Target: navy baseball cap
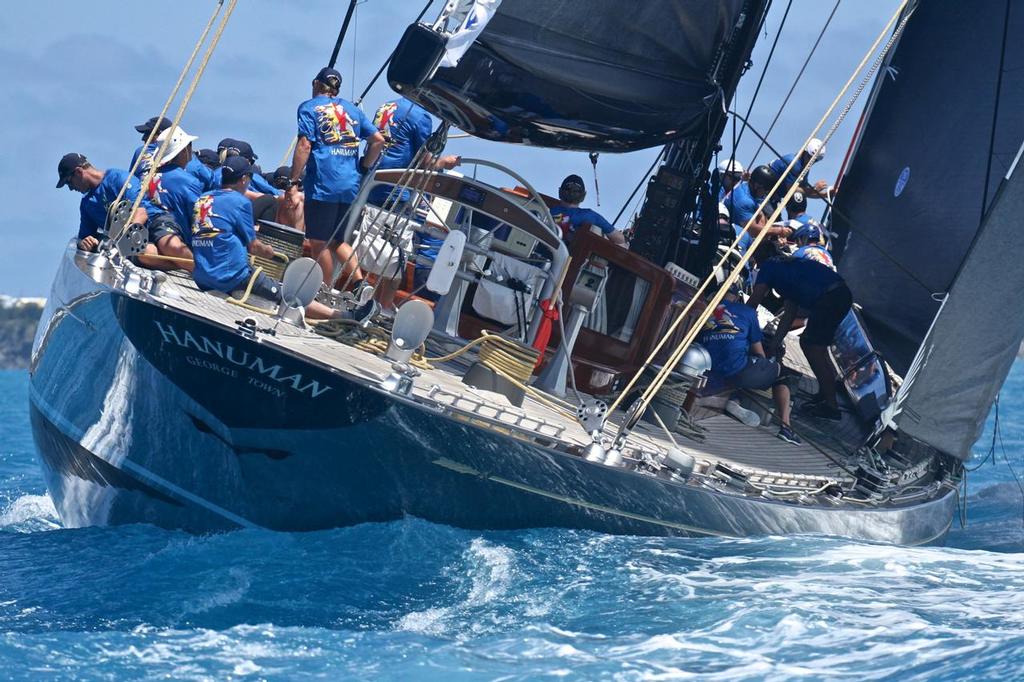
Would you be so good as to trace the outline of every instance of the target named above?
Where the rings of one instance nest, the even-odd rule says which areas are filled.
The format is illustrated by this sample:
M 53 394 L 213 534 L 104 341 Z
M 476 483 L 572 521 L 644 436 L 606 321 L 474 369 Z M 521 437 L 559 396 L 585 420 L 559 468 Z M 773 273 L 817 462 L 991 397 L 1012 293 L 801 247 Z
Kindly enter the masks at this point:
M 196 158 L 205 165 L 212 166 L 218 166 L 220 165 L 218 153 L 214 150 L 205 148 L 198 150 L 195 154 Z
M 81 167 L 89 163 L 86 157 L 78 153 L 68 153 L 63 156 L 58 165 L 58 170 L 59 180 L 55 188 L 60 188 L 66 185 L 71 176 L 77 168 Z
M 226 149 L 237 149 L 237 141 L 231 138 L 224 138 L 218 143 L 217 150 L 218 152 L 222 151 Z
M 342 80 L 342 76 L 339 71 L 329 67 L 323 67 L 317 74 L 314 80 L 321 82 L 336 89 L 340 88 Z
M 155 127 L 158 133 L 162 132 L 171 126 L 171 122 L 165 118 L 161 117 L 152 117 L 145 122 L 136 126 L 135 129 L 142 134 L 149 134 Z
M 222 185 L 233 184 L 241 180 L 244 175 L 250 175 L 254 172 L 251 163 L 246 159 L 239 155 L 227 157 L 222 167 Z
M 251 162 L 253 162 L 259 158 L 254 152 L 250 144 L 242 140 L 233 140 L 234 144 L 234 148 L 238 149 L 239 154 L 247 159 Z

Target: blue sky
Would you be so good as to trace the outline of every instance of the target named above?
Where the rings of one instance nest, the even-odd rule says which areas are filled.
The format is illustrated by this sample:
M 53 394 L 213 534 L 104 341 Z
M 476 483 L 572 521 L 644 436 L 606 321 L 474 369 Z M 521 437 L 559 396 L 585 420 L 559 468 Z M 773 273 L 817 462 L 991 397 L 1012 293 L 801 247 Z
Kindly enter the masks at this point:
M 0 157 L 0 183 L 9 193 L 1 223 L 6 245 L 0 276 L 0 293 L 45 296 L 65 241 L 77 231 L 79 194 L 54 189 L 57 161 L 65 151 L 83 152 L 99 167 L 126 167 L 140 139 L 133 126 L 158 112 L 215 4 L 210 0 L 169 3 L 75 2 L 7 3 L 0 18 L 0 78 L 6 86 L 0 105 L 0 128 L 6 132 L 6 151 Z M 328 59 L 347 4 L 346 0 L 286 2 L 270 0 L 241 0 L 183 120 L 183 128 L 201 138 L 197 145 L 214 147 L 224 136 L 249 140 L 266 169 L 278 166 L 295 130 L 295 106 L 308 96 L 310 78 Z M 770 140 L 781 152 L 796 150 L 898 4 L 894 0 L 844 1 Z M 563 176 L 575 172 L 587 179 L 588 203 L 612 219 L 657 153 L 657 149 L 622 155 L 603 154 L 598 165 L 601 206 L 594 206 L 593 175 L 586 154 L 550 151 L 465 139 L 451 140 L 448 152 L 489 158 L 515 168 L 542 191 L 552 192 Z M 344 95 L 359 94 L 426 0 L 365 0 L 359 7 L 340 60 Z M 831 0 L 795 0 L 751 119 L 756 128 L 766 129 L 832 7 Z M 787 2 L 777 0 L 753 57 L 754 66 L 741 83 L 735 107 L 744 113 Z M 852 115 L 812 176 L 834 180 L 857 118 Z M 363 103 L 367 111 L 393 96 L 383 79 Z M 746 165 L 757 144 L 754 135 L 745 134 L 737 157 Z M 433 19 L 442 2 L 438 0 L 427 16 Z M 770 152 L 762 152 L 761 161 L 771 161 Z

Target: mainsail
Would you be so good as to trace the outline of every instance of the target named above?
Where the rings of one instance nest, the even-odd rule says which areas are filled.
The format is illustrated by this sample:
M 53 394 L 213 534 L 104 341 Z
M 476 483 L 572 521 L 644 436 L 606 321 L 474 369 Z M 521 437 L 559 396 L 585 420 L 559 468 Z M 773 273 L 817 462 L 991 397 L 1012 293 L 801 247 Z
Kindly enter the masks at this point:
M 404 94 L 464 130 L 482 138 L 562 148 L 625 151 L 659 145 L 677 139 L 706 134 L 710 112 L 721 112 L 738 74 L 727 72 L 742 67 L 767 0 L 658 0 L 654 2 L 624 2 L 617 0 L 503 0 L 486 27 L 453 68 L 440 68 L 424 84 L 397 84 L 391 76 L 407 65 L 393 63 L 389 81 Z M 730 50 L 741 50 L 744 58 L 737 60 Z
M 981 221 L 1024 136 L 1024 44 L 1015 38 L 1024 30 L 1024 4 L 1011 1 L 972 3 L 949 0 L 920 0 L 896 49 L 892 51 L 872 94 L 873 101 L 833 208 L 832 223 L 839 235 L 839 268 L 853 291 L 876 347 L 899 373 L 906 372 L 977 235 Z M 1020 243 L 1018 236 L 994 247 L 1001 251 Z M 993 277 L 991 291 L 1005 291 L 1003 283 Z M 988 332 L 1002 337 L 1002 320 L 990 321 L 1001 328 Z
M 980 435 L 986 415 L 1009 371 L 1024 335 L 1024 306 L 1020 305 L 1017 293 L 1024 290 L 1024 272 L 1020 228 L 1024 211 L 1024 168 L 1019 168 L 1020 153 L 995 196 L 991 209 L 965 261 L 923 342 L 906 380 L 888 412 L 889 418 L 901 432 L 955 456 L 967 459 L 972 445 Z

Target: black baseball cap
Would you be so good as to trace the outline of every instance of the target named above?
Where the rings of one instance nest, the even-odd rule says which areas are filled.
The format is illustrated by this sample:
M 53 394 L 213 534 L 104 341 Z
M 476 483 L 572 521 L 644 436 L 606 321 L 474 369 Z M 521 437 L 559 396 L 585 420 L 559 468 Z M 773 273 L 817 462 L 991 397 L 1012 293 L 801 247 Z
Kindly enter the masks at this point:
M 251 163 L 241 155 L 235 155 L 227 158 L 221 168 L 221 173 L 222 185 L 233 184 L 241 180 L 244 175 L 250 175 L 254 172 Z
M 218 166 L 220 165 L 218 153 L 212 149 L 205 148 L 198 150 L 195 154 L 196 158 L 205 165 L 214 166 Z
M 314 80 L 318 81 L 335 89 L 339 89 L 342 81 L 342 75 L 336 70 L 330 67 L 323 67 L 317 74 Z
M 81 167 L 89 163 L 86 157 L 78 153 L 68 153 L 63 156 L 58 165 L 58 170 L 59 180 L 55 188 L 60 188 L 66 185 L 71 176 L 77 168 Z
M 561 183 L 560 187 L 565 187 L 568 185 L 575 184 L 582 188 L 585 188 L 584 182 L 581 176 L 573 174 L 566 177 Z
M 158 133 L 162 132 L 171 126 L 171 121 L 167 120 L 166 118 L 153 116 L 145 122 L 136 126 L 135 129 L 142 134 L 149 134 L 155 127 Z
M 275 179 L 290 179 L 291 173 L 291 166 L 287 165 L 278 167 L 273 173 L 272 176 Z
M 226 149 L 237 149 L 237 141 L 231 138 L 224 138 L 218 143 L 217 150 L 218 152 L 222 151 Z

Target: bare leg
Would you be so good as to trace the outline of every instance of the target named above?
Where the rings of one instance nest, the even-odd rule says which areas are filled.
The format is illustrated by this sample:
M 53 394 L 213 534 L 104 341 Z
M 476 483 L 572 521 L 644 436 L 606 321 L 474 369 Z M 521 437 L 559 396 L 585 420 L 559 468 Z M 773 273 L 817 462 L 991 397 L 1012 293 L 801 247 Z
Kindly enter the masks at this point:
M 772 393 L 778 415 L 780 420 L 783 425 L 790 426 L 790 422 L 791 404 L 790 405 L 791 393 L 789 387 L 783 383 L 772 386 Z
M 139 255 L 137 259 L 140 264 L 149 269 L 158 270 L 174 270 L 177 266 L 174 262 L 152 257 L 158 255 L 158 249 L 154 244 L 148 243 L 145 247 L 143 253 Z
M 310 319 L 330 319 L 339 316 L 339 313 L 331 308 L 317 301 L 313 301 L 305 308 L 305 316 Z
M 400 279 L 386 279 L 380 278 L 375 286 L 375 298 L 383 309 L 390 310 L 394 309 L 394 299 L 400 287 Z
M 334 264 L 333 256 L 331 250 L 326 248 L 326 242 L 322 240 L 309 239 L 309 244 L 311 253 L 321 268 L 323 276 L 323 282 L 329 286 L 334 286 L 331 277 L 333 272 Z
M 174 235 L 167 235 L 159 240 L 157 244 L 157 249 L 161 255 L 168 256 L 184 260 L 169 261 L 173 268 L 182 268 L 189 272 L 193 272 L 194 264 L 192 261 L 193 255 L 191 251 L 180 238 Z
M 356 281 L 363 279 L 364 275 L 359 266 L 358 258 L 355 256 L 353 248 L 345 242 L 338 242 L 335 247 L 334 252 L 339 262 L 343 264 L 342 272 L 340 276 L 343 282 L 350 278 Z
M 801 344 L 808 362 L 819 385 L 819 390 L 818 394 L 829 407 L 838 409 L 836 394 L 835 372 L 828 355 L 827 346 Z

